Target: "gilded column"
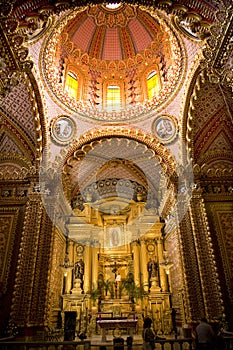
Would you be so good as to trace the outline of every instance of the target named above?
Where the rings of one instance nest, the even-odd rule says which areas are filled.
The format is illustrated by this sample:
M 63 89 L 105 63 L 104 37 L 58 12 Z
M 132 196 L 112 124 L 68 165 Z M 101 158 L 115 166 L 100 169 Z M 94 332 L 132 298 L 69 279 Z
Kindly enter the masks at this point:
M 92 247 L 92 266 L 91 264 L 92 268 L 92 287 L 93 285 L 96 289 L 98 285 L 98 248 L 94 247 Z
M 86 245 L 84 251 L 84 293 L 87 293 L 91 288 L 91 247 L 88 245 Z
M 134 280 L 136 285 L 140 285 L 140 259 L 139 248 L 139 244 L 137 242 L 133 242 L 133 246 L 134 268 Z
M 73 286 L 72 285 L 72 279 L 73 269 L 71 269 L 71 270 L 67 272 L 66 279 L 66 293 L 69 293 L 71 290 Z M 69 241 L 68 244 L 68 254 L 70 263 L 74 263 L 73 249 L 74 243 L 75 242 Z
M 160 282 L 160 286 L 162 290 L 162 292 L 167 292 L 168 290 L 168 282 L 166 272 L 164 268 L 163 269 L 159 263 L 159 270 Z M 157 249 L 158 263 L 162 262 L 163 258 L 163 244 L 162 239 L 159 238 L 157 241 Z
M 144 285 L 148 285 L 148 278 L 147 261 L 147 255 L 146 242 L 145 240 L 141 240 L 140 258 L 140 269 L 142 276 L 142 284 Z

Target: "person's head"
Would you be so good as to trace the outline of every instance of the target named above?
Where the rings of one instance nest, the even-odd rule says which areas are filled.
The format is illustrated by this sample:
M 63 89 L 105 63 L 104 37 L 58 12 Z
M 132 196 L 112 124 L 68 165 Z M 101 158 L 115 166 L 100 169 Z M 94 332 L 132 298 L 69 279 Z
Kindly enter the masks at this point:
M 144 321 L 144 323 L 143 328 L 147 328 L 151 327 L 152 323 L 152 319 L 148 317 L 146 317 Z
M 206 317 L 202 317 L 201 320 L 201 322 L 207 323 L 207 321 Z

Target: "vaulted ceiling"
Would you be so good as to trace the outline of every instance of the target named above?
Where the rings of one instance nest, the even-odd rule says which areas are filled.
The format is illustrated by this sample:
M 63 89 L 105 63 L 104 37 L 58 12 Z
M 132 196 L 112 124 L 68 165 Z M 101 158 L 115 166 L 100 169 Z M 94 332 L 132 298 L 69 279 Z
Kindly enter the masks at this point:
M 213 166 L 216 170 L 222 166 L 226 173 L 232 166 L 232 113 L 233 109 L 232 96 L 232 75 L 232 52 L 230 44 L 232 29 L 231 1 L 194 1 L 190 0 L 176 1 L 144 1 L 141 7 L 140 2 L 126 1 L 113 11 L 100 2 L 76 1 L 32 1 L 27 1 L 14 1 L 10 4 L 6 1 L 2 8 L 7 20 L 2 26 L 1 39 L 4 50 L 5 57 L 9 57 L 8 61 L 1 60 L 1 66 L 4 71 L 21 72 L 21 78 L 16 75 L 20 82 L 17 86 L 11 78 L 11 89 L 4 92 L 0 102 L 2 124 L 0 131 L 2 161 L 1 168 L 9 169 L 10 164 L 19 155 L 22 167 L 29 173 L 31 166 L 39 167 L 38 162 L 43 152 L 51 163 L 62 165 L 66 180 L 64 185 L 66 194 L 70 201 L 77 193 L 78 188 L 87 186 L 96 179 L 103 180 L 110 177 L 109 169 L 113 170 L 112 176 L 128 179 L 146 187 L 145 177 L 152 178 L 156 171 L 149 163 L 142 166 L 143 172 L 138 171 L 136 164 L 145 161 L 147 154 L 153 152 L 148 157 L 171 175 L 174 167 L 178 145 L 175 141 L 167 146 L 152 133 L 154 117 L 159 114 L 171 114 L 177 122 L 180 140 L 188 146 L 191 160 L 205 172 Z M 139 120 L 132 119 L 125 124 L 122 120 L 85 119 L 78 108 L 75 117 L 72 109 L 54 97 L 54 92 L 46 87 L 40 70 L 41 48 L 58 21 L 65 19 L 62 25 L 60 50 L 67 50 L 66 43 L 73 44 L 72 49 L 88 55 L 89 70 L 93 62 L 117 62 L 115 68 L 119 71 L 119 62 L 124 62 L 126 66 L 133 57 L 139 59 L 130 63 L 136 68 L 146 57 L 148 48 L 156 50 L 161 42 L 163 53 L 172 68 L 173 63 L 170 56 L 172 48 L 168 33 L 162 30 L 156 14 L 157 9 L 167 24 L 172 27 L 182 43 L 182 64 L 186 62 L 185 68 L 176 85 L 175 92 L 169 102 L 158 110 L 154 106 L 150 107 L 150 113 Z M 53 142 L 51 135 L 51 120 L 62 114 L 71 115 L 77 123 L 77 131 L 74 138 L 74 145 L 64 147 Z M 94 162 L 87 167 L 89 173 L 80 173 L 80 159 L 77 155 L 79 150 L 81 155 L 86 144 L 85 154 L 89 154 L 85 164 L 90 160 L 97 160 L 98 168 L 93 170 Z M 108 147 L 104 146 L 103 139 L 108 139 Z M 126 142 L 128 133 L 133 141 Z M 154 180 L 156 190 L 160 180 Z M 33 63 L 33 70 L 30 65 L 29 56 Z M 88 146 L 94 141 L 96 146 Z M 103 169 L 105 162 L 109 166 Z M 117 153 L 117 146 L 122 151 Z M 101 155 L 101 162 L 96 159 Z M 97 156 L 93 150 L 100 152 Z M 137 153 L 141 144 L 141 152 Z M 114 160 L 117 164 L 110 163 Z M 115 122 L 116 128 L 112 127 Z M 101 135 L 102 126 L 104 130 Z

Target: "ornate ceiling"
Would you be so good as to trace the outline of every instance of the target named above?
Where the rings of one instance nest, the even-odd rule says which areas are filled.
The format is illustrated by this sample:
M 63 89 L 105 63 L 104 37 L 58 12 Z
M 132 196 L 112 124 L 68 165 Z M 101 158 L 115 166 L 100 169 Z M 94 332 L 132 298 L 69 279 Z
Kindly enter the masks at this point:
M 232 13 L 231 1 L 144 1 L 142 6 L 132 2 L 124 2 L 114 11 L 97 2 L 91 7 L 89 2 L 67 1 L 34 1 L 4 2 L 4 19 L 1 23 L 1 44 L 3 55 L 0 60 L 1 72 L 1 99 L 0 103 L 2 124 L 0 131 L 2 162 L 1 167 L 7 167 L 7 178 L 13 168 L 28 168 L 23 176 L 27 177 L 32 165 L 39 170 L 39 158 L 45 157 L 45 168 L 53 174 L 62 173 L 62 187 L 69 203 L 93 183 L 98 183 L 113 178 L 122 178 L 143 187 L 146 191 L 151 188 L 155 197 L 159 197 L 160 175 L 157 163 L 166 176 L 168 190 L 175 184 L 179 166 L 183 161 L 180 157 L 182 145 L 188 148 L 190 157 L 193 162 L 195 176 L 217 176 L 218 170 L 230 177 L 232 165 Z M 142 94 L 138 104 L 118 114 L 106 113 L 88 105 L 88 99 L 75 102 L 65 94 L 58 72 L 62 72 L 64 62 L 77 67 L 86 79 L 82 89 L 88 97 L 90 76 L 94 71 L 100 74 L 99 82 L 103 82 L 105 73 L 108 79 L 111 74 L 127 83 L 134 77 L 139 77 L 147 64 L 157 65 L 163 73 L 167 70 L 167 80 L 163 78 L 163 88 L 158 96 L 146 103 Z M 57 139 L 53 133 L 53 126 L 61 115 L 74 123 L 72 137 L 66 143 Z M 160 137 L 155 129 L 162 114 L 174 121 L 175 135 L 172 139 Z M 87 172 L 82 170 L 81 160 L 86 158 Z M 18 154 L 20 161 L 15 161 Z
M 89 120 L 104 122 L 119 122 L 137 119 L 145 119 L 150 112 L 163 104 L 167 104 L 179 89 L 186 63 L 186 59 L 183 45 L 177 34 L 161 12 L 151 11 L 134 6 L 123 4 L 118 9 L 110 10 L 103 5 L 86 7 L 67 13 L 55 25 L 44 44 L 42 64 L 41 68 L 43 73 L 44 79 L 57 103 L 63 104 L 70 108 L 71 112 L 79 113 L 79 116 Z M 69 67 L 74 73 L 79 75 L 82 86 L 78 99 L 71 98 L 64 88 L 64 76 L 67 72 L 65 67 Z M 123 92 L 121 104 L 113 110 L 106 107 L 106 100 L 105 93 L 108 82 L 119 85 Z M 146 77 L 153 70 L 161 72 L 159 77 L 160 87 L 159 92 L 149 101 L 146 91 Z
M 99 5 L 88 8 L 80 13 L 64 28 L 63 32 L 68 34 L 69 39 L 75 44 L 76 48 L 87 53 L 90 59 L 92 58 L 109 61 L 114 60 L 122 60 L 132 58 L 143 51 L 148 48 L 157 35 L 160 30 L 159 24 L 146 12 L 126 4 L 112 10 L 103 5 Z M 161 39 L 164 40 L 162 36 L 167 34 L 161 33 Z

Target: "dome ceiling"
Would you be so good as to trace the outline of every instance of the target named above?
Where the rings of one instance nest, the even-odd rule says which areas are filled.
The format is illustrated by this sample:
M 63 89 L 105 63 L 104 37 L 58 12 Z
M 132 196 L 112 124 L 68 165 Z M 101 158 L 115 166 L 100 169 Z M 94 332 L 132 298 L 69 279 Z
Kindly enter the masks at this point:
M 158 32 L 161 31 L 158 23 L 146 12 L 128 5 L 122 5 L 118 8 L 114 10 L 109 9 L 103 5 L 89 7 L 87 10 L 80 13 L 65 27 L 63 32 L 67 31 L 70 41 L 74 43 L 77 48 L 88 54 L 90 58 L 94 58 L 104 60 L 122 60 L 134 57 L 149 47 L 153 40 L 156 39 Z
M 118 122 L 131 121 L 137 119 L 145 119 L 158 108 L 169 102 L 177 92 L 184 72 L 185 62 L 184 49 L 177 33 L 167 21 L 163 12 L 155 10 L 152 14 L 148 9 L 133 5 L 122 4 L 115 9 L 109 9 L 104 4 L 100 4 L 76 9 L 68 12 L 59 19 L 50 33 L 44 47 L 43 55 L 42 72 L 48 87 L 52 90 L 52 95 L 57 102 L 70 108 L 72 112 L 77 112 L 79 116 L 90 121 Z M 65 84 L 69 72 L 77 76 L 79 90 L 75 98 L 67 93 Z M 113 107 L 108 105 L 108 85 L 119 88 L 120 93 L 119 104 Z M 157 73 L 157 90 L 150 98 L 148 92 L 147 78 L 152 71 Z

